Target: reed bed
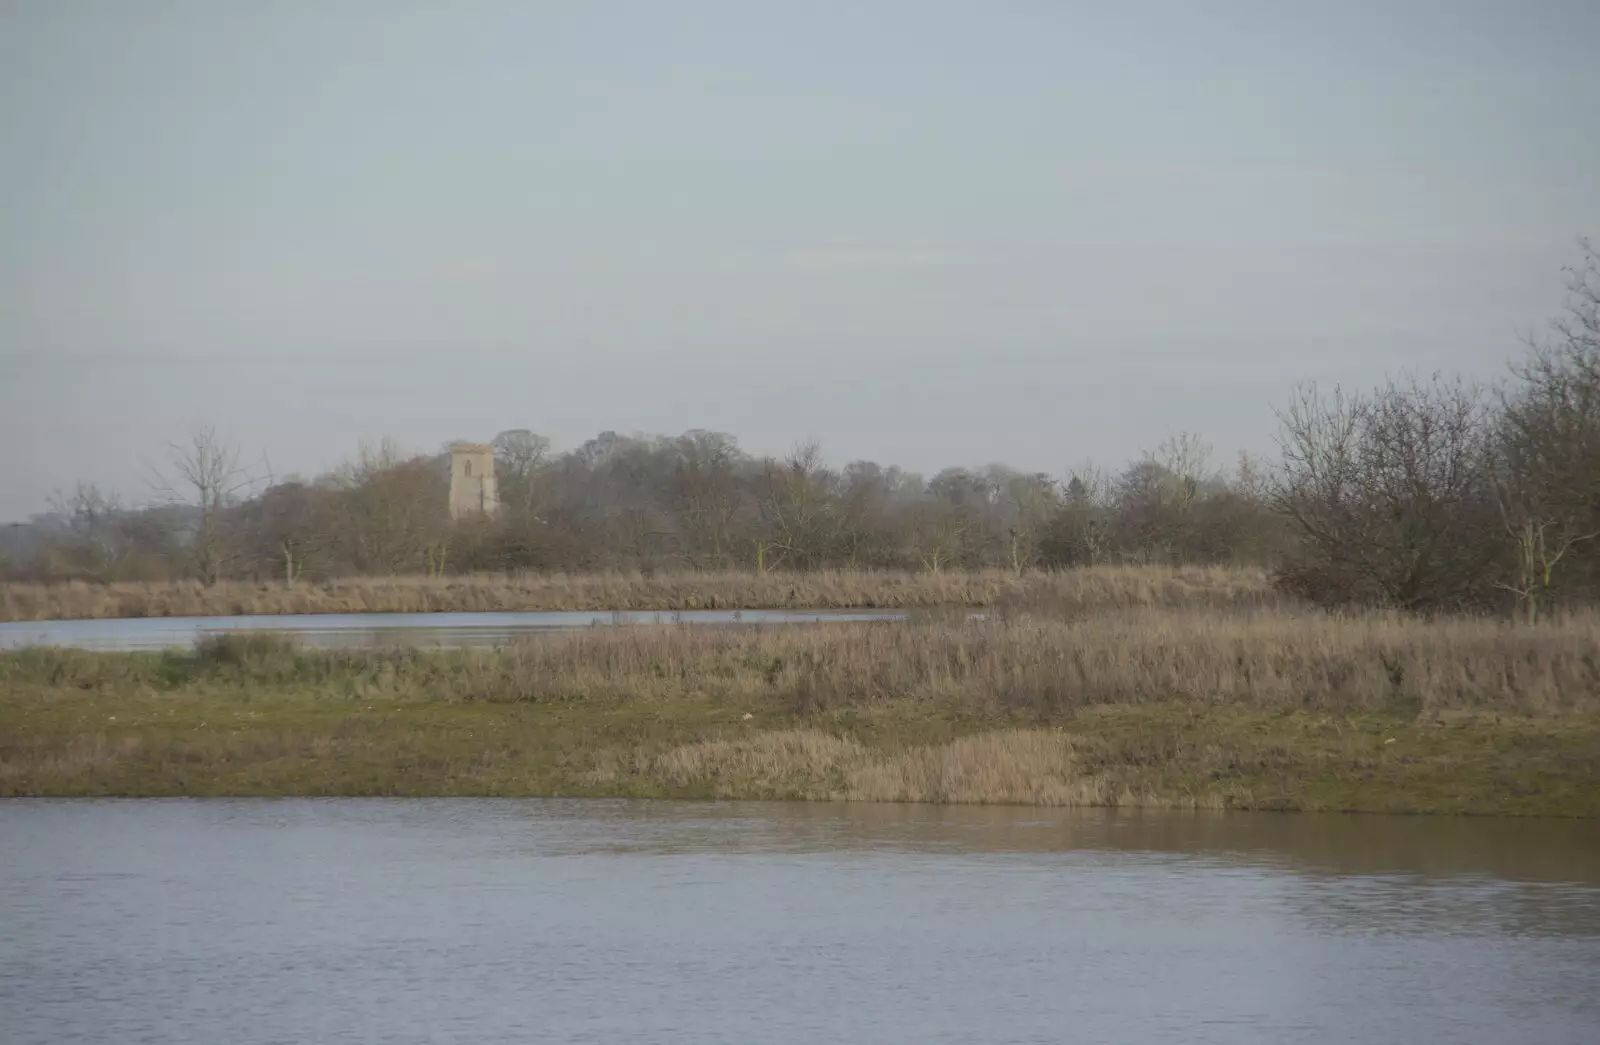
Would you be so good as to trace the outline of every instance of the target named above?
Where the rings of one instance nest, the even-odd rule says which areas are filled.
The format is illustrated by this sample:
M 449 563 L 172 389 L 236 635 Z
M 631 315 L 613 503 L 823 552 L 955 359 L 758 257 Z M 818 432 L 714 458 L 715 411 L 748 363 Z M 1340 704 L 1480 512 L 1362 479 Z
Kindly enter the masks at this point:
M 603 628 L 527 641 L 501 650 L 304 650 L 265 633 L 226 636 L 168 654 L 104 654 L 39 648 L 0 654 L 0 794 L 573 794 L 1237 808 L 1600 815 L 1600 617 L 1578 615 L 1532 628 L 1485 620 L 1331 616 L 1258 610 L 1222 612 L 1149 607 L 1071 618 L 1021 612 L 984 621 L 723 629 L 665 626 Z
M 1015 611 L 1086 612 L 1100 608 L 1175 607 L 1235 608 L 1278 604 L 1264 571 L 1227 568 L 1108 567 L 1056 572 L 920 572 L 824 571 L 804 573 L 713 572 L 564 574 L 560 575 L 354 578 L 294 584 L 230 581 L 208 586 L 193 582 L 0 584 L 0 621 L 31 621 L 62 619 L 339 613 L 749 609 L 793 607 L 823 609 L 909 609 L 943 607 L 1008 607 Z
M 1422 620 L 1410 617 L 1200 613 L 1153 609 L 1109 612 L 1080 620 L 1023 618 L 956 623 L 924 622 L 757 627 L 631 626 L 595 628 L 531 639 L 497 650 L 368 649 L 305 651 L 270 633 L 237 633 L 208 640 L 192 652 L 118 655 L 38 648 L 0 656 L 0 686 L 8 690 L 40 686 L 84 690 L 203 685 L 240 688 L 284 687 L 334 700 L 378 693 L 418 700 L 564 703 L 706 699 L 729 705 L 758 702 L 811 713 L 914 700 L 1049 716 L 1092 705 L 1164 703 L 1316 710 L 1489 709 L 1526 714 L 1600 710 L 1600 616 L 1573 616 L 1535 628 L 1487 619 Z

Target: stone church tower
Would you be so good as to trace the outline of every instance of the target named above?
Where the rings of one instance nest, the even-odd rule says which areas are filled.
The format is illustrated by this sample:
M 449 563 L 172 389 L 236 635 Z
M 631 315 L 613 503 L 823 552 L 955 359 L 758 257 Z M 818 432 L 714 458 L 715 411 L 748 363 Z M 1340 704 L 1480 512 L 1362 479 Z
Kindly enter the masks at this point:
M 450 471 L 449 506 L 451 518 L 456 519 L 477 515 L 493 515 L 498 507 L 493 447 L 487 444 L 457 442 L 450 445 Z

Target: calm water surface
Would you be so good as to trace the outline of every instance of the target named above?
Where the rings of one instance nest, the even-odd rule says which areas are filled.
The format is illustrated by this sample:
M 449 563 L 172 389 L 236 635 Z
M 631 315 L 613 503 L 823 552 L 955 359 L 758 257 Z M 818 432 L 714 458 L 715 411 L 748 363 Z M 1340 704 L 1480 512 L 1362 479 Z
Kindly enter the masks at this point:
M 907 614 L 888 611 L 764 610 L 523 612 L 505 613 L 380 613 L 100 619 L 14 622 L 0 622 L 0 650 L 39 645 L 115 651 L 157 650 L 189 646 L 202 636 L 231 632 L 271 632 L 295 637 L 304 646 L 312 648 L 397 645 L 448 647 L 498 646 L 536 634 L 603 626 L 673 624 L 708 626 L 789 625 L 828 622 L 885 622 L 905 620 Z
M 1595 824 L 1365 817 L 1130 815 L 1003 809 L 542 801 L 19 801 L 0 802 L 0 1039 L 9 1044 L 68 1043 L 722 1043 L 1218 1042 L 1600 1043 L 1600 841 Z

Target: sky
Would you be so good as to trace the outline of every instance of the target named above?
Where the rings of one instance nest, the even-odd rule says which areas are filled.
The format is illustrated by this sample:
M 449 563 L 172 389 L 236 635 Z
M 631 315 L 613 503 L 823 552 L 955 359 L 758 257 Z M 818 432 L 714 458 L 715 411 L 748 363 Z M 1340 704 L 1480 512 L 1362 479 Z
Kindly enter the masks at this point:
M 0 519 L 22 519 L 79 479 L 143 498 L 166 445 L 205 423 L 277 474 L 322 472 L 382 436 L 417 451 L 528 427 L 567 449 L 600 432 L 729 431 L 751 452 L 779 452 L 814 437 L 834 464 L 865 457 L 924 471 L 996 461 L 1057 474 L 1086 459 L 1118 464 L 1180 431 L 1200 432 L 1226 458 L 1274 449 L 1275 409 L 1301 380 L 1369 386 L 1396 372 L 1453 371 L 1488 380 L 1562 307 L 1562 273 L 1581 234 L 1600 236 L 1600 5 L 1588 0 L 1245 1 L 881 0 L 877 2 L 411 0 L 0 0 L 0 444 Z

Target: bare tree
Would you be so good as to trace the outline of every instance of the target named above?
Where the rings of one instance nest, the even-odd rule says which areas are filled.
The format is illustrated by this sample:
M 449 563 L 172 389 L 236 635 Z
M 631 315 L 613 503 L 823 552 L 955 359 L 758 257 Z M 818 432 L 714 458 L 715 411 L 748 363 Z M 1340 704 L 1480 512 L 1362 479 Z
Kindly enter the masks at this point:
M 156 490 L 169 504 L 185 506 L 196 512 L 188 548 L 198 579 L 209 585 L 220 579 L 230 559 L 224 528 L 225 513 L 259 482 L 258 478 L 241 465 L 238 448 L 220 439 L 212 425 L 194 427 L 186 444 L 169 443 L 168 470 L 157 477 Z
M 1524 620 L 1530 625 L 1537 624 L 1541 606 L 1548 602 L 1555 587 L 1554 581 L 1555 569 L 1571 549 L 1600 535 L 1600 531 L 1578 532 L 1571 519 L 1554 519 L 1543 514 L 1521 495 L 1516 481 L 1497 482 L 1496 495 L 1504 526 L 1515 547 L 1515 573 L 1513 582 L 1496 582 L 1496 586 L 1511 593 L 1517 598 Z
M 973 505 L 949 496 L 950 490 L 946 485 L 944 497 L 932 491 L 915 506 L 908 518 L 910 547 L 918 565 L 932 573 L 939 573 L 951 566 L 971 565 L 974 558 L 974 548 L 979 539 L 980 520 Z
M 1114 482 L 1104 470 L 1089 462 L 1071 470 L 1061 490 L 1061 504 L 1041 540 L 1041 552 L 1050 563 L 1063 566 L 1096 566 L 1108 560 L 1114 546 L 1115 506 Z
M 670 476 L 667 481 L 667 497 L 677 519 L 685 556 L 695 567 L 726 566 L 731 562 L 734 527 L 745 508 L 738 472 L 745 459 L 732 436 L 692 429 L 671 442 L 670 451 L 672 459 Z
M 1557 566 L 1586 556 L 1579 549 L 1600 534 L 1600 257 L 1587 240 L 1581 240 L 1582 263 L 1566 270 L 1566 315 L 1552 323 L 1552 335 L 1545 339 L 1529 338 L 1526 356 L 1512 366 L 1515 384 L 1502 390 L 1496 438 L 1494 490 L 1501 520 L 1513 546 L 1511 580 L 1498 585 L 1516 596 L 1524 618 L 1534 622 L 1564 584 L 1557 584 Z M 1597 564 L 1591 555 L 1578 564 L 1579 585 L 1592 597 L 1597 589 Z
M 268 486 L 260 495 L 243 508 L 243 525 L 250 538 L 254 560 L 258 565 L 271 564 L 289 586 L 297 582 L 311 563 L 322 556 L 330 542 L 332 526 L 330 519 L 332 492 L 293 479 Z
M 1487 400 L 1480 389 L 1436 377 L 1429 382 L 1392 383 L 1369 395 L 1322 394 L 1313 386 L 1303 387 L 1280 417 L 1283 463 L 1273 495 L 1274 506 L 1294 525 L 1301 543 L 1281 574 L 1288 588 L 1323 602 L 1384 604 L 1407 609 L 1442 609 L 1470 605 L 1484 597 L 1498 551 L 1492 538 Z
M 500 500 L 503 505 L 512 505 L 524 515 L 532 515 L 538 486 L 538 474 L 548 460 L 551 445 L 549 439 L 525 429 L 502 431 L 490 442 L 494 449 L 498 485 L 501 492 Z
M 93 484 L 78 483 L 70 493 L 57 492 L 50 500 L 51 508 L 65 520 L 67 537 L 66 551 L 72 571 L 90 580 L 104 583 L 118 578 L 127 559 L 134 550 L 124 524 L 126 513 L 117 496 L 103 491 Z
M 1500 586 L 1517 595 L 1525 616 L 1532 620 L 1559 589 L 1554 568 L 1565 561 L 1562 574 L 1576 574 L 1576 587 L 1592 597 L 1600 590 L 1600 564 L 1587 543 L 1600 529 L 1600 256 L 1587 241 L 1581 241 L 1583 262 L 1568 270 L 1567 315 L 1552 324 L 1552 336 L 1542 340 L 1529 338 L 1527 355 L 1511 368 L 1516 383 L 1502 391 L 1496 450 L 1496 496 L 1502 520 L 1515 548 L 1513 580 Z
M 1059 488 L 1055 480 L 1041 473 L 1027 475 L 1012 474 L 1004 480 L 1003 519 L 1006 526 L 1007 566 L 1018 576 L 1038 563 L 1046 529 L 1060 508 Z
M 1161 466 L 1171 484 L 1170 497 L 1184 508 L 1198 499 L 1201 486 L 1216 475 L 1210 463 L 1214 448 L 1196 433 L 1182 432 L 1164 439 L 1154 454 L 1146 454 L 1147 458 Z
M 824 560 L 832 524 L 835 520 L 834 504 L 827 491 L 828 477 L 823 467 L 819 445 L 812 440 L 797 446 L 783 462 L 767 460 L 763 470 L 758 501 L 762 530 L 755 538 L 756 569 L 763 572 L 785 562 L 799 569 L 814 568 Z
M 450 527 L 448 512 L 448 483 L 441 469 L 424 457 L 405 456 L 391 440 L 374 445 L 362 444 L 356 460 L 340 468 L 335 480 L 339 494 L 334 526 L 346 544 L 345 555 L 358 572 L 389 575 L 417 570 L 442 571 L 447 556 Z
M 846 466 L 840 475 L 837 493 L 837 556 L 840 563 L 856 567 L 905 568 L 916 564 L 918 558 L 911 544 L 913 540 L 912 525 L 920 506 L 927 498 L 926 485 L 919 475 L 867 461 L 855 461 Z
M 1253 455 L 1247 451 L 1239 451 L 1233 487 L 1240 496 L 1257 501 L 1264 497 L 1267 491 L 1265 480 L 1265 466 Z
M 1211 446 L 1194 433 L 1182 433 L 1165 439 L 1154 452 L 1146 452 L 1142 459 L 1124 471 L 1118 484 L 1119 513 L 1125 537 L 1140 561 L 1175 562 L 1189 558 L 1195 543 L 1194 507 L 1218 480 L 1210 464 Z
M 1579 239 L 1580 261 L 1566 268 L 1567 288 L 1566 316 L 1556 320 L 1552 325 L 1568 355 L 1582 360 L 1586 369 L 1600 361 L 1600 250 L 1589 239 Z

